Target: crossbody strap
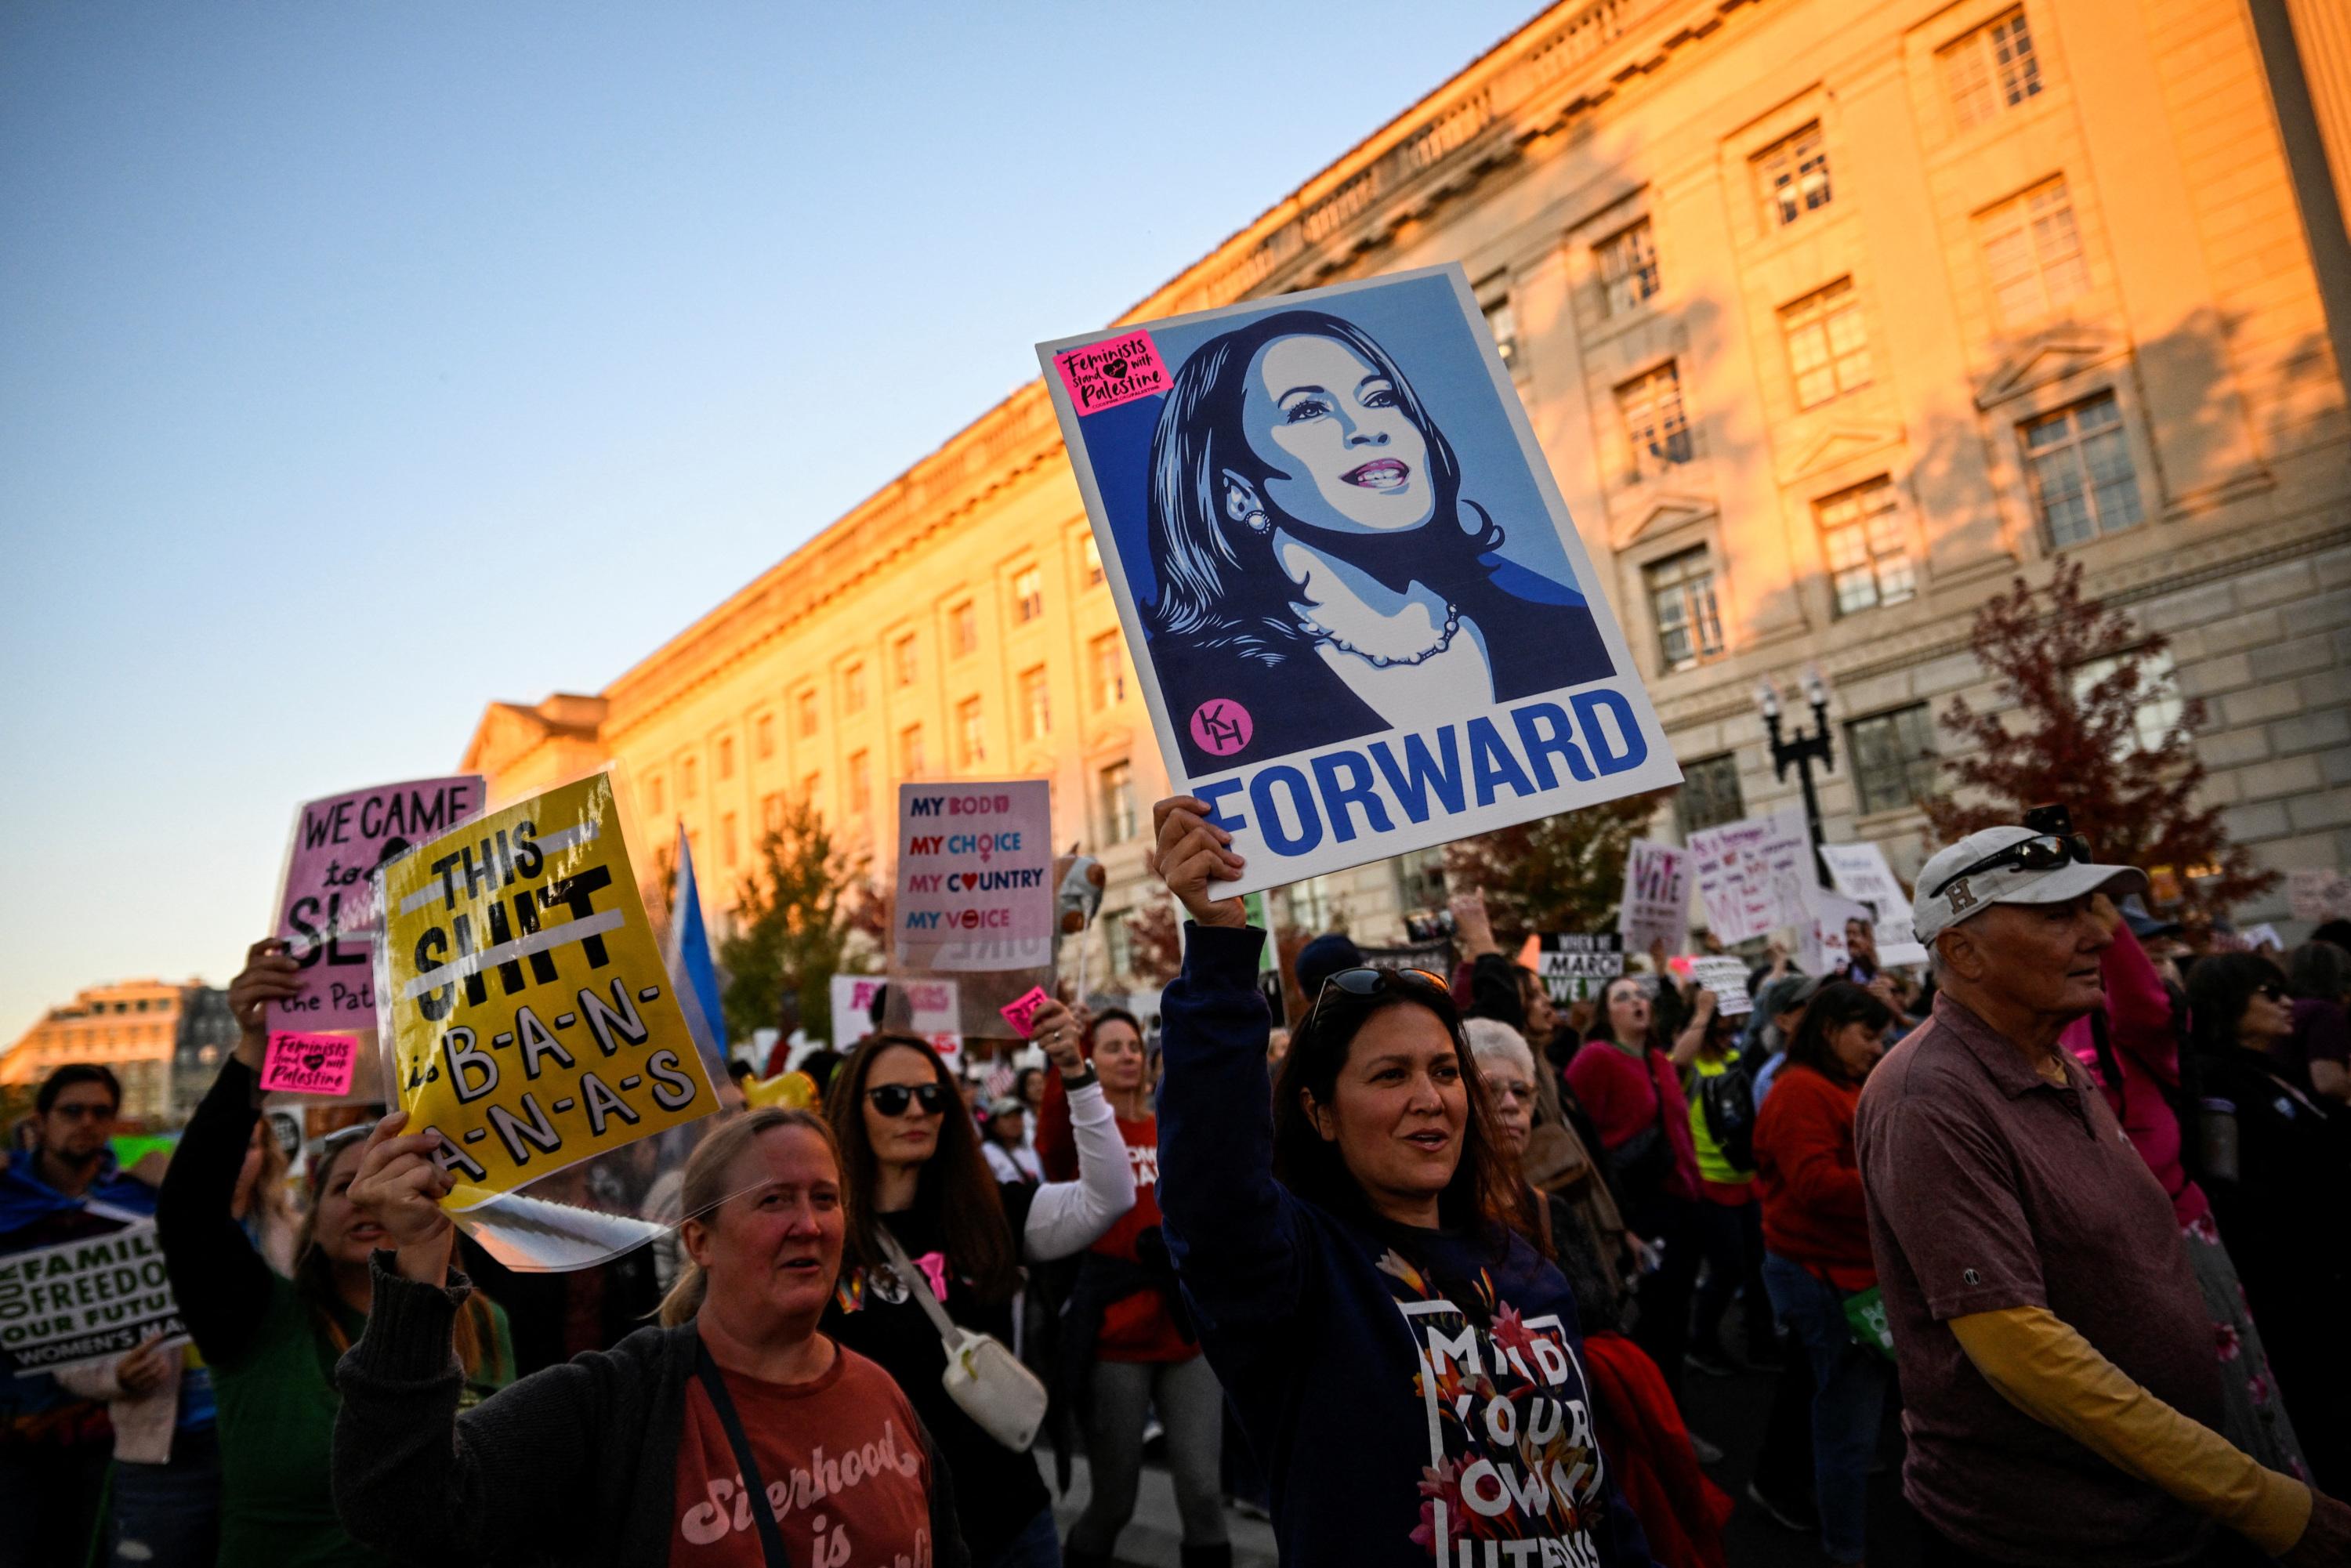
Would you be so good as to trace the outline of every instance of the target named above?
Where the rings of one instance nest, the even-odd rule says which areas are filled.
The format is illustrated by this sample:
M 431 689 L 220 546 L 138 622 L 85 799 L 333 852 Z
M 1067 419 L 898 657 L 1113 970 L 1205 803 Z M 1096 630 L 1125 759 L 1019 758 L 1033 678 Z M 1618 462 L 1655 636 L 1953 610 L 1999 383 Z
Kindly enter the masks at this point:
M 927 1277 L 915 1268 L 884 1222 L 876 1222 L 876 1230 L 882 1246 L 897 1275 L 925 1312 L 952 1356 L 964 1333 L 953 1322 L 931 1289 Z
M 742 1482 L 751 1494 L 750 1511 L 760 1538 L 768 1568 L 790 1568 L 790 1561 L 750 1444 L 726 1385 L 706 1345 L 697 1341 L 697 1376 L 724 1427 L 741 1474 Z

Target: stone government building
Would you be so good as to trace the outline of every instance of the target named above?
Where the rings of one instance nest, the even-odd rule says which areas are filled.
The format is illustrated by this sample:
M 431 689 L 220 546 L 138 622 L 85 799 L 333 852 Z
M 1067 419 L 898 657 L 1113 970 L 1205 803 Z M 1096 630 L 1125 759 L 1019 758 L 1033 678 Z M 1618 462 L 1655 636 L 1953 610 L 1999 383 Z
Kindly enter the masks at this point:
M 2202 750 L 2232 833 L 2277 867 L 2351 862 L 2351 458 L 2344 366 L 2351 361 L 2351 15 L 2325 0 L 1573 0 L 1551 7 L 1134 308 L 1131 321 L 1455 259 L 1466 267 L 1688 774 L 1667 832 L 1774 808 L 1795 793 L 1771 778 L 1753 690 L 1815 663 L 1831 681 L 1839 762 L 1822 800 L 1832 837 L 1880 840 L 1906 874 L 1924 857 L 1917 796 L 1933 786 L 1939 708 L 1980 680 L 1964 641 L 1973 607 L 2062 549 L 2087 565 L 2089 588 L 2172 637 L 2176 695 L 2209 700 Z M 603 690 L 488 708 L 465 756 L 504 800 L 617 758 L 653 818 L 686 823 L 714 917 L 783 800 L 800 792 L 885 873 L 900 779 L 1042 776 L 1053 781 L 1057 841 L 1081 841 L 1109 863 L 1109 967 L 1125 970 L 1125 915 L 1143 894 L 1141 831 L 1166 778 L 1041 384 L 1029 384 Z M 1293 922 L 1381 937 L 1438 891 L 1433 856 L 1306 882 L 1274 896 Z

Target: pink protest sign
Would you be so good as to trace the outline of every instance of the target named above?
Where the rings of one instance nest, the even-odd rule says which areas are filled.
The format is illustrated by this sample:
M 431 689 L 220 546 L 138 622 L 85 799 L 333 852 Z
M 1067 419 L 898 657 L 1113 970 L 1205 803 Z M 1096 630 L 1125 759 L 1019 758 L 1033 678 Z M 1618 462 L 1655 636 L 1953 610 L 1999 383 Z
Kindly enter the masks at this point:
M 485 803 L 484 780 L 469 775 L 395 783 L 314 800 L 300 808 L 278 897 L 275 933 L 302 967 L 301 990 L 271 1007 L 271 1021 L 291 1030 L 363 1030 L 376 1027 L 376 1007 L 372 987 L 371 942 L 382 927 L 371 878 L 378 866 L 477 813 Z
M 351 1035 L 274 1030 L 269 1035 L 262 1074 L 263 1091 L 340 1096 L 349 1093 L 356 1068 L 358 1040 Z
M 1029 991 L 998 1009 L 1022 1039 L 1032 1038 L 1035 1014 L 1051 999 L 1042 988 L 1032 988 Z
M 895 898 L 895 967 L 913 971 L 983 971 L 1043 967 L 1051 964 L 1055 925 L 1049 785 L 1038 779 L 997 783 L 909 783 L 900 786 L 900 831 Z
M 1148 332 L 1138 329 L 1108 340 L 1055 355 L 1054 364 L 1073 405 L 1081 414 L 1095 413 L 1144 397 L 1164 394 L 1171 389 L 1170 375 Z

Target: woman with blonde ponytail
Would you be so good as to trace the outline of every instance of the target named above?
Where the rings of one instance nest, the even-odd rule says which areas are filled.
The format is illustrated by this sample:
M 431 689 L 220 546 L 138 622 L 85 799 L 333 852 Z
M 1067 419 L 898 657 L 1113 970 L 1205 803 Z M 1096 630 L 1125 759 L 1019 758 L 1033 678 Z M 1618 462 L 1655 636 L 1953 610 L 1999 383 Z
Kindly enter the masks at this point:
M 683 1176 L 682 1268 L 653 1328 L 526 1377 L 469 1410 L 457 1409 L 451 1332 L 469 1286 L 446 1270 L 452 1228 L 439 1204 L 449 1180 L 429 1158 L 433 1138 L 402 1134 L 403 1115 L 388 1116 L 370 1137 L 351 1197 L 382 1227 L 389 1249 L 374 1255 L 374 1307 L 364 1335 L 337 1368 L 344 1400 L 334 1439 L 335 1497 L 351 1535 L 413 1561 L 544 1559 L 622 1568 L 904 1563 L 959 1568 L 967 1563 L 947 1474 L 913 1408 L 885 1371 L 818 1330 L 841 1266 L 845 1229 L 840 1156 L 827 1123 L 808 1112 L 768 1107 L 723 1121 L 695 1147 Z

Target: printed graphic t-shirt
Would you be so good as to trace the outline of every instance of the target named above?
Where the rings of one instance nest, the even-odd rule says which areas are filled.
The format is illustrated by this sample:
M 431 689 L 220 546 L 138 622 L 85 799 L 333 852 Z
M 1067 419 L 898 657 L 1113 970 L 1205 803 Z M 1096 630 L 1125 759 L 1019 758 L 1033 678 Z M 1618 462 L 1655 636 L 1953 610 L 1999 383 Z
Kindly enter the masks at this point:
M 894 1382 L 874 1363 L 838 1345 L 831 1367 L 813 1381 L 785 1385 L 720 1371 L 744 1427 L 791 1562 L 846 1568 L 927 1568 L 934 1557 L 928 1501 L 929 1465 L 911 1407 Z M 752 1510 L 758 1503 L 743 1481 L 726 1428 L 698 1378 L 689 1384 L 678 1450 L 670 1568 L 764 1568 L 763 1547 Z

